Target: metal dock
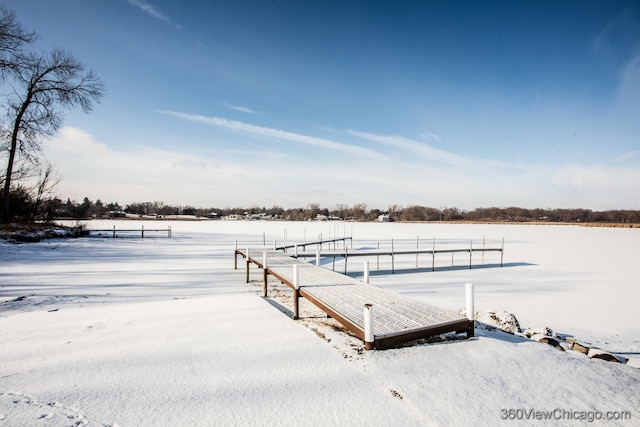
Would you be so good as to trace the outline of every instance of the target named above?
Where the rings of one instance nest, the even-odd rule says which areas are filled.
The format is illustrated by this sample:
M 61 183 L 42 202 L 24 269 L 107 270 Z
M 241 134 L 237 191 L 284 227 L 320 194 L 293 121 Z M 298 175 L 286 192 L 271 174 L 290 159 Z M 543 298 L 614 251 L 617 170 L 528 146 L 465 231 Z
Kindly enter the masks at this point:
M 365 342 L 367 349 L 385 349 L 407 342 L 449 332 L 466 333 L 468 338 L 474 335 L 473 322 L 455 313 L 432 306 L 327 269 L 310 264 L 302 260 L 276 250 L 260 248 L 236 249 L 234 256 L 236 269 L 238 254 L 246 260 L 246 278 L 249 283 L 250 267 L 251 263 L 263 270 L 263 295 L 267 297 L 267 277 L 271 275 L 290 287 L 294 293 L 294 305 L 293 310 L 294 320 L 299 317 L 299 297 L 305 298 L 341 324 Z M 371 326 L 367 326 L 367 313 L 372 313 Z

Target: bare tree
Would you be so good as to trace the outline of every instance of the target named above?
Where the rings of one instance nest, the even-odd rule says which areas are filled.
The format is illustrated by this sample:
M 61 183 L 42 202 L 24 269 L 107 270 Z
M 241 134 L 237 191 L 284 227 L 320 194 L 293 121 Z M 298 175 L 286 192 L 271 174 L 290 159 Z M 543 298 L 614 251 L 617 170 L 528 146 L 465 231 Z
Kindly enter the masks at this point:
M 60 177 L 55 172 L 54 166 L 50 163 L 46 163 L 40 172 L 37 182 L 33 190 L 34 195 L 33 198 L 33 207 L 31 217 L 32 221 L 37 216 L 42 206 L 44 201 L 53 198 L 53 190 L 60 181 Z
M 18 69 L 24 58 L 26 46 L 37 38 L 35 33 L 26 31 L 18 21 L 14 12 L 0 5 L 0 77 L 2 81 Z M 0 125 L 0 160 L 4 161 L 7 156 L 10 138 L 10 130 Z M 22 176 L 26 174 L 23 168 L 18 166 L 14 171 L 14 175 Z M 0 186 L 4 187 L 4 175 L 0 173 Z
M 0 71 L 4 79 L 7 72 L 14 72 L 20 68 L 24 58 L 26 45 L 32 43 L 37 37 L 35 33 L 26 31 L 17 20 L 16 16 L 14 12 L 0 5 L 0 39 Z
M 43 137 L 53 136 L 61 126 L 63 117 L 59 107 L 71 108 L 77 106 L 81 107 L 85 112 L 90 112 L 94 102 L 98 102 L 104 91 L 103 85 L 97 76 L 67 52 L 57 49 L 50 53 L 26 56 L 22 65 L 14 73 L 15 86 L 7 101 L 7 121 L 10 132 L 10 140 L 8 146 L 8 158 L 4 184 L 2 219 L 7 223 L 10 218 L 9 194 L 14 165 L 18 156 L 32 162 L 37 162 Z

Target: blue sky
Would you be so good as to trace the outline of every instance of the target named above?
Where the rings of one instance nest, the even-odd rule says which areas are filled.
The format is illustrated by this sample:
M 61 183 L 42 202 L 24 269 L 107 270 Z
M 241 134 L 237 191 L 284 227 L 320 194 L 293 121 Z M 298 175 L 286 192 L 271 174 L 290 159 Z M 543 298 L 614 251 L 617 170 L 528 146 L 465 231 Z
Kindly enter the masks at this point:
M 45 143 L 45 155 L 54 161 L 62 178 L 57 190 L 61 197 L 120 202 L 156 201 L 201 207 L 254 206 L 303 207 L 312 202 L 328 207 L 365 203 L 371 208 L 385 209 L 392 204 L 460 207 L 515 206 L 534 208 L 640 209 L 640 4 L 636 1 L 541 1 L 435 2 L 306 1 L 24 0 L 2 2 L 15 11 L 23 25 L 39 32 L 38 48 L 63 47 L 94 70 L 108 88 L 101 103 L 88 115 L 76 110 L 68 113 L 59 135 Z

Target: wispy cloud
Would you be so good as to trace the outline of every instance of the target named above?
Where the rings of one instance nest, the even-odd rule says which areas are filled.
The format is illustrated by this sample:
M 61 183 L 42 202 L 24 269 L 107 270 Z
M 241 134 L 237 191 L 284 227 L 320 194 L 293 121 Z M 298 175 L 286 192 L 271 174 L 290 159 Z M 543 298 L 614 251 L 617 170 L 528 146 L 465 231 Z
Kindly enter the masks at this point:
M 640 157 L 640 150 L 636 150 L 631 152 L 625 153 L 617 157 L 615 160 L 620 162 L 630 160 L 635 158 Z
M 435 134 L 427 132 L 423 132 L 425 133 L 420 133 L 420 137 L 427 141 L 431 142 L 433 141 L 438 142 L 442 142 L 442 138 L 439 136 Z
M 253 135 L 269 137 L 331 150 L 341 151 L 374 159 L 383 160 L 385 156 L 375 151 L 358 146 L 341 143 L 329 140 L 268 127 L 259 126 L 243 122 L 217 117 L 208 117 L 204 116 L 171 111 L 159 110 L 160 113 L 170 115 L 182 119 L 214 126 L 227 129 L 234 131 Z
M 225 104 L 228 108 L 241 112 L 249 114 L 256 114 L 256 112 L 248 107 L 235 105 L 231 104 Z
M 430 161 L 460 167 L 470 166 L 470 160 L 464 157 L 431 147 L 430 145 L 399 136 L 389 135 L 379 135 L 352 130 L 347 130 L 348 133 L 359 138 L 389 146 L 399 150 L 403 150 L 419 156 Z
M 485 174 L 496 174 L 498 170 L 509 170 L 524 173 L 535 165 L 517 164 L 507 163 L 491 159 L 469 157 L 453 153 L 433 147 L 428 144 L 403 137 L 394 135 L 380 135 L 351 130 L 347 130 L 348 133 L 359 138 L 367 140 L 391 147 L 399 151 L 404 151 L 410 155 L 411 162 L 416 163 L 415 159 L 419 158 L 428 161 L 428 163 L 420 162 L 418 164 L 444 168 L 453 167 L 459 169 L 464 168 L 467 172 L 471 172 Z
M 173 23 L 171 19 L 159 11 L 152 5 L 141 0 L 127 0 L 130 4 L 140 9 L 144 12 L 150 16 L 154 18 L 165 22 L 172 25 L 175 25 L 177 29 L 181 29 L 181 26 Z
M 626 63 L 622 71 L 617 95 L 619 107 L 628 109 L 631 113 L 632 117 L 636 117 L 635 113 L 640 105 L 638 101 L 640 98 L 640 51 Z

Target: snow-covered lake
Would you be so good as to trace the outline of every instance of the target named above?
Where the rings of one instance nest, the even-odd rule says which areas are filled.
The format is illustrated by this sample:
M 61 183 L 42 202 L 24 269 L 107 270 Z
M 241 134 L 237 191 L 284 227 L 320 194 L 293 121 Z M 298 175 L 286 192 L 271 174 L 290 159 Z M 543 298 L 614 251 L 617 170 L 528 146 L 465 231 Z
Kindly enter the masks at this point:
M 633 420 L 616 420 L 620 425 L 634 425 L 640 415 L 640 370 L 632 366 L 640 356 L 639 314 L 640 229 L 595 228 L 562 226 L 233 221 L 90 221 L 86 228 L 172 228 L 172 237 L 147 231 L 145 237 L 83 238 L 20 245 L 0 244 L 0 425 L 69 425 L 77 421 L 92 425 L 334 425 L 440 425 L 444 423 L 494 425 L 513 408 L 512 416 L 531 417 L 530 410 L 631 411 Z M 418 345 L 379 352 L 361 352 L 361 342 L 338 330 L 308 307 L 309 318 L 294 323 L 285 313 L 287 298 L 261 299 L 257 283 L 244 284 L 244 269 L 233 270 L 233 247 L 258 246 L 316 240 L 321 233 L 323 238 L 353 236 L 353 249 L 379 247 L 414 248 L 457 247 L 504 247 L 503 268 L 499 253 L 474 254 L 470 270 L 468 254 L 437 255 L 433 272 L 431 255 L 396 256 L 392 275 L 390 257 L 370 258 L 371 283 L 456 312 L 465 305 L 464 283 L 475 283 L 476 309 L 513 312 L 524 329 L 546 327 L 632 360 L 626 365 L 606 362 L 499 332 L 479 331 L 477 339 Z M 348 261 L 348 274 L 361 278 L 364 258 L 353 258 Z M 565 413 L 562 424 L 580 423 Z M 344 271 L 343 260 L 336 260 L 335 270 Z

